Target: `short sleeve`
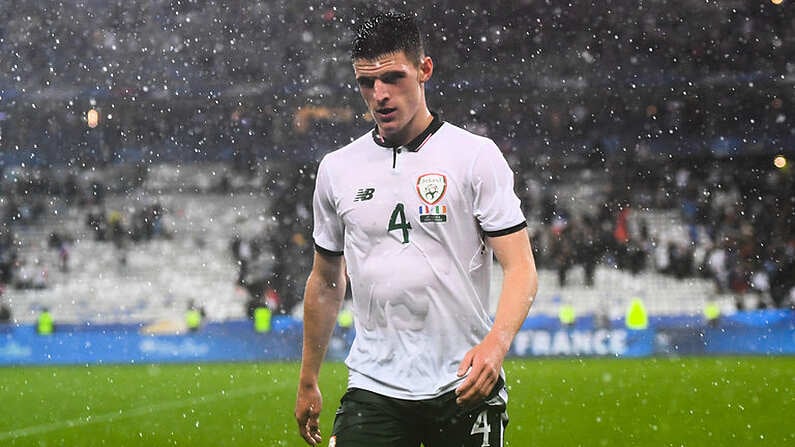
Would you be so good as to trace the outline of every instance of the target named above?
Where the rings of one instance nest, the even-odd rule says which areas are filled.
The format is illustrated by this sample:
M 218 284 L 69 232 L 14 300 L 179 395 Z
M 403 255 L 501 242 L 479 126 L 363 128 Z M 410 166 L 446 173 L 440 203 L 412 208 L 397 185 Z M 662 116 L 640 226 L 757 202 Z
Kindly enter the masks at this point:
M 490 236 L 498 236 L 512 233 L 526 227 L 526 219 L 521 208 L 521 203 L 514 190 L 514 175 L 507 162 L 497 146 L 490 140 L 486 139 L 484 146 L 474 161 L 472 169 L 472 175 L 474 198 L 473 212 L 483 231 Z
M 330 174 L 328 170 L 328 164 L 325 158 L 319 164 L 313 197 L 313 219 L 314 223 L 313 236 L 316 249 L 320 252 L 330 255 L 342 255 L 344 246 L 344 228 L 341 219 L 336 210 L 336 201 L 334 197 Z

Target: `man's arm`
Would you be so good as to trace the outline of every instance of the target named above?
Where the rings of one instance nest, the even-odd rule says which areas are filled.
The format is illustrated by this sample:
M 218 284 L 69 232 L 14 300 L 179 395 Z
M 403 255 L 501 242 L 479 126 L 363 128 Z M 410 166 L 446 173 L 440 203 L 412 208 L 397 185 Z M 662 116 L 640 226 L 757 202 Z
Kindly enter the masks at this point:
M 487 240 L 503 270 L 504 277 L 493 327 L 481 343 L 468 351 L 459 367 L 458 375 L 463 376 L 469 371 L 467 378 L 456 390 L 458 403 L 463 406 L 473 405 L 485 399 L 492 390 L 499 377 L 503 361 L 517 332 L 521 327 L 526 318 L 538 288 L 538 279 L 527 230 L 522 230 L 503 236 L 491 237 Z
M 303 349 L 295 411 L 295 416 L 299 426 L 299 433 L 309 445 L 318 445 L 322 440 L 319 428 L 319 415 L 322 408 L 322 397 L 318 384 L 319 372 L 336 322 L 336 318 L 344 298 L 346 284 L 343 257 L 320 254 L 315 251 L 313 267 L 308 279 L 304 295 L 303 338 Z

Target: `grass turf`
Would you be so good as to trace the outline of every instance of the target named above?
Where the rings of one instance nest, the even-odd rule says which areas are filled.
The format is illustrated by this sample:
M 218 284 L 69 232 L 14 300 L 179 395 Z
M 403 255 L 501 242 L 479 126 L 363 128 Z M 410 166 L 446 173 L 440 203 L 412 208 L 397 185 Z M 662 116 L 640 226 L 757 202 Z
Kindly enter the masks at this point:
M 750 445 L 783 446 L 795 445 L 795 357 L 710 357 L 671 359 L 546 359 L 510 360 L 505 363 L 510 393 L 509 415 L 511 420 L 506 436 L 507 446 L 721 446 Z M 292 417 L 298 367 L 295 363 L 26 367 L 0 367 L 0 446 L 299 446 L 303 445 Z M 342 364 L 325 364 L 321 384 L 326 402 L 320 426 L 327 440 L 335 408 L 345 386 L 346 371 Z

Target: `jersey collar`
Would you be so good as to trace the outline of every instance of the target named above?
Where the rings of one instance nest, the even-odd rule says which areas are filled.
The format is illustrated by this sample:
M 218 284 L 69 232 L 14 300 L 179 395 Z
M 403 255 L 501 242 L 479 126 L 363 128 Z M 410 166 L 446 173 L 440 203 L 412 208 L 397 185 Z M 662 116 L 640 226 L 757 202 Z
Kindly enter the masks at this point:
M 433 117 L 432 121 L 426 129 L 414 139 L 412 141 L 400 147 L 411 152 L 417 152 L 444 123 L 436 112 L 431 112 Z M 372 136 L 375 143 L 381 147 L 393 149 L 394 146 L 385 141 L 378 133 L 378 129 L 376 126 L 372 131 Z

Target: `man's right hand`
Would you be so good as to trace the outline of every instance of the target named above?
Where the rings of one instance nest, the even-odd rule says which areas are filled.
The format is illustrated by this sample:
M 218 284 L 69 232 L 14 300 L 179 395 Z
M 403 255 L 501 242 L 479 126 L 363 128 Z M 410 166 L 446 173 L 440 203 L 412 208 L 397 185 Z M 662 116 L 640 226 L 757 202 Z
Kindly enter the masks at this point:
M 295 410 L 295 415 L 299 428 L 299 432 L 308 445 L 318 445 L 322 442 L 322 438 L 319 427 L 319 417 L 322 407 L 322 396 L 318 384 L 312 385 L 299 385 Z

